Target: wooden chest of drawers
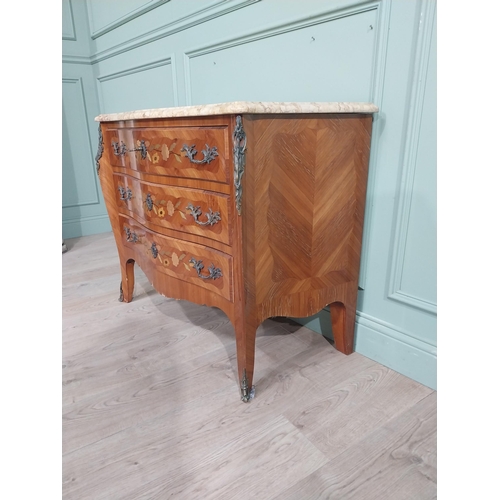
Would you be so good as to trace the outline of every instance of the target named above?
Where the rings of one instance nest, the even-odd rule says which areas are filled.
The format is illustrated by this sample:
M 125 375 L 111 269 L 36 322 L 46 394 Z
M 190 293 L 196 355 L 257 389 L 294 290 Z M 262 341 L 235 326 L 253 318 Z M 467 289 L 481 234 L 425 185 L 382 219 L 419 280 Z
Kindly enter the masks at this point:
M 220 308 L 228 315 L 235 329 L 240 391 L 244 402 L 252 397 L 256 329 L 264 319 L 277 316 L 303 317 L 313 315 L 329 304 L 336 348 L 346 354 L 352 353 L 362 233 L 372 122 L 375 105 L 359 103 L 239 103 L 159 109 L 99 116 L 99 147 L 96 160 L 106 204 L 117 245 L 122 275 L 121 300 L 131 302 L 134 288 L 134 262 L 140 266 L 156 290 L 166 296 Z

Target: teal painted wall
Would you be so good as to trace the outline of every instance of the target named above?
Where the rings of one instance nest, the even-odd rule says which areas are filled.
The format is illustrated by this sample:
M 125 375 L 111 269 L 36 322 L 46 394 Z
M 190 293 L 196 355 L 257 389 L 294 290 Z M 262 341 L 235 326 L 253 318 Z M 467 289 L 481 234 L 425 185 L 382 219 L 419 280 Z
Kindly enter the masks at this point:
M 96 171 L 94 158 L 97 151 L 97 130 L 94 118 L 100 112 L 94 71 L 91 61 L 93 46 L 90 36 L 86 3 L 81 0 L 63 0 L 62 5 L 62 135 L 62 238 L 69 238 L 109 231 L 111 230 Z
M 96 114 L 136 109 L 240 100 L 315 101 L 370 101 L 378 105 L 381 111 L 375 116 L 364 234 L 355 350 L 435 389 L 436 385 L 436 2 L 431 0 L 383 0 L 368 2 L 337 0 L 191 0 L 63 0 L 63 237 L 67 238 L 110 230 L 93 160 L 96 150 L 97 126 L 93 119 Z M 298 321 L 330 337 L 329 312 L 323 311 L 314 318 Z

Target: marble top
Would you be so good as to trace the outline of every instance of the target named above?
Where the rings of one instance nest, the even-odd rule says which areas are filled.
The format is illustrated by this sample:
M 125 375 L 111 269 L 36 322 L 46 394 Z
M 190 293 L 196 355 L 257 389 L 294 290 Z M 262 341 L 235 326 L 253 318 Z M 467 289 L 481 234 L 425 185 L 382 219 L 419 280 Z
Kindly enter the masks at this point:
M 378 112 L 378 107 L 371 103 L 351 102 L 260 102 L 236 101 L 226 103 L 160 108 L 108 114 L 102 114 L 96 117 L 95 121 L 101 122 L 142 119 L 147 118 L 163 118 L 219 115 L 236 114 L 278 114 L 323 113 L 353 113 L 370 114 Z

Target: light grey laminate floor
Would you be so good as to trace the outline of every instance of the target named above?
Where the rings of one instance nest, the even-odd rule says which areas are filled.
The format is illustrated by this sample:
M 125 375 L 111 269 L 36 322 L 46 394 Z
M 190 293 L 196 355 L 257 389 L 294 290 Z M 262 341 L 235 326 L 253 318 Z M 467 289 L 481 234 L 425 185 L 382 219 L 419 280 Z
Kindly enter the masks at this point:
M 236 378 L 235 342 L 232 325 L 220 310 L 165 298 L 155 292 L 137 265 L 134 299 L 130 304 L 118 302 L 120 277 L 116 248 L 111 233 L 64 241 L 69 250 L 62 255 L 63 277 L 63 417 L 63 499 L 181 499 L 287 499 L 424 500 L 436 498 L 436 392 L 356 353 L 347 357 L 337 352 L 327 339 L 288 320 L 267 320 L 258 330 L 256 357 L 256 397 L 250 404 L 241 403 Z

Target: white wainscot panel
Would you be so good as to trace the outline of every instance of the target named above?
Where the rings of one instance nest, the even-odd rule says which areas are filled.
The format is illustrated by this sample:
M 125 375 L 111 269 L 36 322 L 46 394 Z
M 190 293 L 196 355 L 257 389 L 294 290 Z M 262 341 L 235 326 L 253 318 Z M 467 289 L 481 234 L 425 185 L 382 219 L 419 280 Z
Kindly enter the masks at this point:
M 99 88 L 100 107 L 103 113 L 109 113 L 163 107 L 177 106 L 177 95 L 174 83 L 174 77 L 170 58 L 163 60 L 127 69 L 120 72 L 98 78 Z
M 62 194 L 63 208 L 75 207 L 99 203 L 97 180 L 95 173 L 95 165 L 89 133 L 84 91 L 81 78 L 63 79 L 62 92 L 62 105 L 63 109 L 62 132 Z
M 186 91 L 188 104 L 195 104 L 242 100 L 271 101 L 369 101 L 372 93 L 374 66 L 375 33 L 377 24 L 377 9 L 373 8 L 346 16 L 334 16 L 316 21 L 313 25 L 308 19 L 289 28 L 283 26 L 236 40 L 230 40 L 212 47 L 203 47 L 186 52 Z

